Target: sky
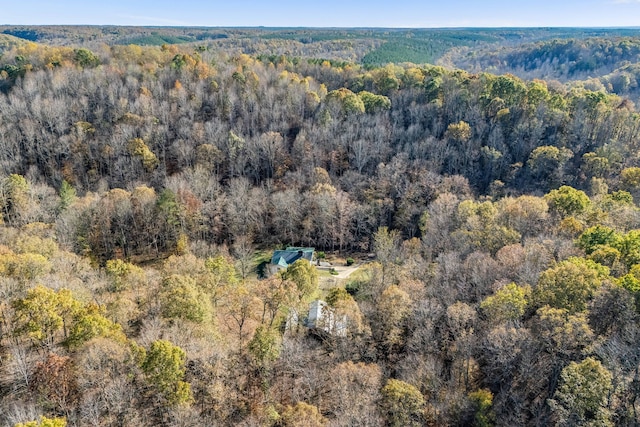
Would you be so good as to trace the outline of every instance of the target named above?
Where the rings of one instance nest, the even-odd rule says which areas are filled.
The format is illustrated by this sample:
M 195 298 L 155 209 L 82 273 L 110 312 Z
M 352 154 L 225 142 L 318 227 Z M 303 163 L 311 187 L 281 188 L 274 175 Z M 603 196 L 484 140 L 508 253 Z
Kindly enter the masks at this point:
M 397 0 L 287 0 L 277 1 L 255 0 L 142 0 L 111 0 L 107 1 L 77 0 L 40 1 L 36 0 L 7 1 L 0 7 L 0 24 L 23 25 L 83 25 L 205 26 L 332 27 L 381 27 L 392 28 L 473 27 L 591 27 L 640 26 L 640 0 Z

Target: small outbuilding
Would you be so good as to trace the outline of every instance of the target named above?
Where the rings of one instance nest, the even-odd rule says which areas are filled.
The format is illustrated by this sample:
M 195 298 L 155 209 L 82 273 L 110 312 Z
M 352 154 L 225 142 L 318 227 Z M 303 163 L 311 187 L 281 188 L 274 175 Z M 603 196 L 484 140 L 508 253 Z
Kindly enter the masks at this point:
M 311 329 L 318 329 L 336 336 L 346 336 L 347 328 L 347 316 L 337 317 L 333 309 L 324 301 L 320 300 L 316 300 L 311 303 L 306 323 L 306 326 Z

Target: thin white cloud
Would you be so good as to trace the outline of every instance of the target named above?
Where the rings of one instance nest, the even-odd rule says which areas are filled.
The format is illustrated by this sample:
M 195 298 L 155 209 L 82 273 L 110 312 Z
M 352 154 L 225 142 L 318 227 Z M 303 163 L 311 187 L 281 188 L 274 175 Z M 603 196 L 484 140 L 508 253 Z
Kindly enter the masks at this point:
M 639 3 L 640 5 L 640 0 L 613 0 L 609 2 L 615 4 L 628 4 Z

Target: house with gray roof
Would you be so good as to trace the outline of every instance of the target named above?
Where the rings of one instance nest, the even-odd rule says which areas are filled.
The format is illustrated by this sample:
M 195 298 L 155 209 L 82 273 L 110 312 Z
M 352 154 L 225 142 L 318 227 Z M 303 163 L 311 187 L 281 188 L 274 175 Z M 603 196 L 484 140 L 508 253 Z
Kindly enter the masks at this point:
M 315 249 L 308 247 L 288 247 L 284 250 L 275 250 L 268 268 L 270 274 L 272 275 L 276 273 L 280 270 L 286 269 L 287 267 L 300 259 L 306 260 L 310 263 L 312 263 Z

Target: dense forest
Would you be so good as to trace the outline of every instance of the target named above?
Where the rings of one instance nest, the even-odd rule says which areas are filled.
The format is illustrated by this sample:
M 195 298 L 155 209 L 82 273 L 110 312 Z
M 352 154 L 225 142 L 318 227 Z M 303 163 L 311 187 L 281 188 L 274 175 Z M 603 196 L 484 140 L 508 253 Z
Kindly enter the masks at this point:
M 9 426 L 389 426 L 639 425 L 640 417 L 640 118 L 633 101 L 614 85 L 613 73 L 638 68 L 638 39 L 631 34 L 536 30 L 465 30 L 426 44 L 392 31 L 249 30 L 149 29 L 147 34 L 117 27 L 2 28 L 0 67 L 0 423 Z M 498 42 L 511 70 L 459 69 L 392 58 L 388 64 L 375 65 L 389 55 L 424 53 L 451 62 L 470 45 Z M 301 260 L 269 278 L 263 272 L 274 248 L 313 247 L 333 265 L 356 262 L 360 268 L 342 280 Z M 556 64 L 543 55 L 552 48 L 567 56 L 587 53 L 602 76 L 575 74 L 548 75 Z M 325 300 L 325 323 L 308 329 L 304 321 L 311 301 Z M 528 80 L 501 72 L 530 69 L 545 74 Z M 508 48 L 516 39 L 535 44 Z M 567 59 L 575 71 L 582 67 L 577 59 Z
M 640 40 L 636 37 L 591 37 L 583 39 L 555 39 L 504 47 L 498 49 L 487 47 L 475 50 L 465 47 L 453 49 L 446 53 L 445 62 L 472 72 L 490 72 L 500 74 L 511 73 L 522 78 L 554 79 L 564 82 L 582 80 L 594 90 L 604 90 L 624 96 L 637 102 L 640 98 L 640 71 L 637 64 L 640 60 Z

